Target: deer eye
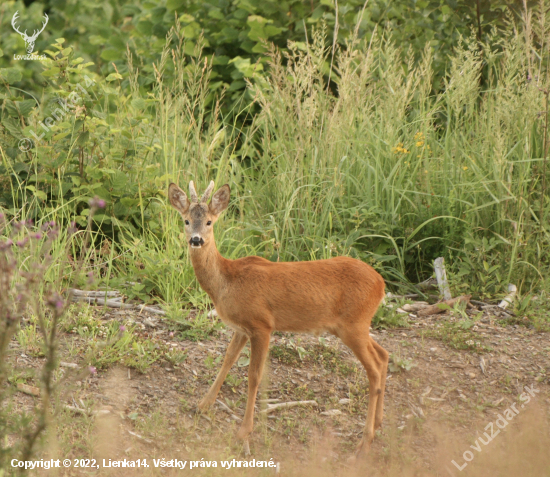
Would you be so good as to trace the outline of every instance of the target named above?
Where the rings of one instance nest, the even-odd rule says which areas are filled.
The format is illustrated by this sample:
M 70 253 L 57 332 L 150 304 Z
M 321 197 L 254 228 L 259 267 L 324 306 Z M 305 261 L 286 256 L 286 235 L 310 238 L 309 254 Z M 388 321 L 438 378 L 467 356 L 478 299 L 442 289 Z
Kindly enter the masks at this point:
M 206 225 L 209 226 L 210 226 L 212 222 L 210 221 L 208 221 Z
M 185 220 L 185 225 L 189 225 L 189 220 Z

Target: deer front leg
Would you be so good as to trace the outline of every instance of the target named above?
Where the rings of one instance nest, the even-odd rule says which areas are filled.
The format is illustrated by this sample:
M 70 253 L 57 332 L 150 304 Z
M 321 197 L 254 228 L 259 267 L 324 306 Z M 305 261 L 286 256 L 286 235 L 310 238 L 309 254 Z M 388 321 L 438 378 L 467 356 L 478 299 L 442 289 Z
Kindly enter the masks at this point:
M 237 439 L 246 439 L 253 429 L 253 420 L 254 410 L 257 392 L 261 380 L 265 362 L 269 349 L 270 331 L 257 332 L 251 338 L 251 356 L 248 375 L 248 398 L 247 405 L 243 422 L 237 434 Z
M 214 382 L 205 396 L 198 405 L 198 409 L 202 411 L 210 407 L 215 401 L 221 387 L 231 367 L 235 363 L 239 356 L 248 339 L 247 335 L 236 330 L 235 333 L 227 348 L 225 357 L 221 368 Z

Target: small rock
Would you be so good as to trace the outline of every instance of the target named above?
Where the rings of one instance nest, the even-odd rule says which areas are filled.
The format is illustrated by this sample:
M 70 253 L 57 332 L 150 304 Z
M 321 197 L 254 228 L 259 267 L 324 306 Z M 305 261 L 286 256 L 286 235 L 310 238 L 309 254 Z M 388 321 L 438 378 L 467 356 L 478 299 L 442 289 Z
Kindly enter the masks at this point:
M 320 413 L 321 415 L 328 416 L 337 416 L 342 414 L 341 410 L 333 409 L 332 410 L 328 410 Z
M 345 405 L 350 403 L 351 401 L 352 400 L 347 398 L 343 398 L 339 400 L 339 404 L 341 405 Z

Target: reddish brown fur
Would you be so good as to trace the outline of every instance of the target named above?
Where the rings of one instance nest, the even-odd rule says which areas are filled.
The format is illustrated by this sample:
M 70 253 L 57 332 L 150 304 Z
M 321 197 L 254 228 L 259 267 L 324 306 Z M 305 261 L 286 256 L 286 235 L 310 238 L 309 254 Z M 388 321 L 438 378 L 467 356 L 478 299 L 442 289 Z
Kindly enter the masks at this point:
M 339 337 L 349 346 L 366 369 L 370 385 L 370 401 L 364 435 L 358 450 L 366 450 L 373 438 L 375 429 L 381 426 L 388 353 L 369 336 L 370 322 L 384 296 L 384 280 L 372 267 L 358 260 L 347 257 L 338 257 L 326 260 L 276 263 L 255 256 L 232 260 L 224 259 L 217 250 L 213 233 L 213 224 L 229 203 L 229 187 L 225 185 L 215 193 L 210 205 L 206 205 L 208 193 L 199 201 L 190 203 L 184 192 L 172 183 L 169 190 L 170 201 L 186 221 L 186 232 L 189 244 L 192 237 L 200 238 L 202 246 L 189 248 L 192 264 L 201 287 L 209 294 L 221 319 L 236 331 L 228 348 L 223 365 L 214 383 L 199 405 L 201 411 L 213 404 L 228 372 L 237 359 L 247 340 L 251 339 L 251 358 L 249 370 L 249 394 L 244 420 L 237 437 L 244 439 L 252 432 L 254 406 L 258 387 L 268 350 L 270 335 L 273 331 L 312 332 L 317 333 L 327 331 Z M 197 197 L 191 182 L 191 198 Z

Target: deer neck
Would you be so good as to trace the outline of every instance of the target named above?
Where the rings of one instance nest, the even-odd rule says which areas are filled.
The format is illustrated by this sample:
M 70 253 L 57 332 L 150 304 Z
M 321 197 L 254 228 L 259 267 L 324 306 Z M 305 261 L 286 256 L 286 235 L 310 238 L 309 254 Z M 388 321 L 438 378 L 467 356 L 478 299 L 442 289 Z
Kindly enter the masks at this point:
M 215 303 L 225 283 L 224 268 L 224 263 L 228 260 L 221 256 L 217 248 L 213 238 L 208 244 L 200 248 L 189 248 L 191 261 L 198 281 L 201 286 L 208 294 Z

